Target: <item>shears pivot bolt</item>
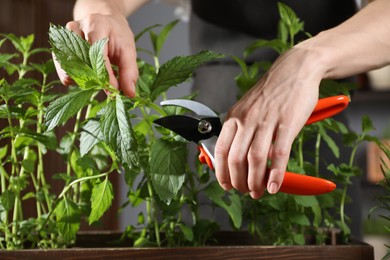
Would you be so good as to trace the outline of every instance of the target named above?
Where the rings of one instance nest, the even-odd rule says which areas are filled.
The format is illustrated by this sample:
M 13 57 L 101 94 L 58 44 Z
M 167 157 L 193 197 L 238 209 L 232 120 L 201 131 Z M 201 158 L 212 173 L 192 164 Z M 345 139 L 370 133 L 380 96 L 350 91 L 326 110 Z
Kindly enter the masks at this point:
M 206 120 L 203 119 L 199 121 L 198 125 L 198 129 L 199 133 L 204 134 L 210 133 L 212 129 L 212 126 L 210 122 Z

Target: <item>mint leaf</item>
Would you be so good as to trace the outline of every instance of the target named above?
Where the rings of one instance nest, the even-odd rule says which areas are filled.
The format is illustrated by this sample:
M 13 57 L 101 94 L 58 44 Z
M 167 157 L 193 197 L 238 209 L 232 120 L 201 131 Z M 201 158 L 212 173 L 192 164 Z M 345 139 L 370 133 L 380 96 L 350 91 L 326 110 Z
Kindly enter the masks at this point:
M 185 179 L 186 153 L 186 144 L 178 141 L 170 141 L 161 139 L 153 143 L 151 147 L 150 163 L 152 183 L 159 197 L 169 205 L 173 197 L 177 195 L 183 184 Z
M 32 34 L 31 34 L 26 37 L 20 36 L 22 37 L 17 37 L 16 35 L 12 34 L 0 34 L 1 35 L 8 39 L 19 52 L 23 53 L 27 53 L 31 48 L 34 41 L 35 36 Z
M 47 127 L 47 131 L 51 130 L 57 126 L 64 123 L 71 117 L 75 115 L 79 110 L 83 108 L 90 99 L 93 94 L 96 90 L 78 90 L 67 94 L 57 99 L 51 103 L 48 107 L 45 115 L 45 119 L 46 119 L 45 123 Z
M 15 197 L 15 193 L 13 191 L 9 190 L 5 190 L 0 196 L 0 200 L 1 204 L 6 211 L 8 211 L 12 209 L 14 205 Z
M 130 167 L 138 165 L 138 153 L 136 140 L 134 134 L 128 113 L 121 96 L 117 95 L 115 100 L 110 100 L 110 102 L 103 108 L 104 110 L 100 119 L 100 124 L 103 137 L 104 141 L 107 143 L 120 159 L 122 163 Z
M 305 207 L 314 207 L 319 205 L 318 202 L 317 198 L 314 196 L 306 196 L 297 195 L 293 196 L 294 199 L 297 204 L 302 206 Z
M 326 143 L 336 158 L 339 158 L 340 154 L 339 148 L 334 140 L 330 137 L 325 129 L 320 122 L 318 125 L 317 123 L 318 129 L 318 131 L 323 139 Z
M 59 26 L 50 25 L 49 34 L 50 42 L 55 58 L 60 64 L 62 69 L 82 88 L 90 88 L 92 83 L 96 83 L 99 81 L 92 67 L 90 57 L 90 44 L 75 33 L 63 27 Z
M 105 64 L 104 56 L 103 56 L 105 45 L 107 44 L 108 40 L 109 39 L 103 39 L 98 41 L 97 41 L 93 44 L 89 50 L 89 55 L 91 62 L 92 68 L 95 73 L 97 78 L 104 83 L 108 82 L 108 75 Z
M 296 212 L 293 214 L 288 215 L 288 219 L 293 223 L 303 226 L 309 226 L 310 224 L 310 222 L 307 216 L 303 213 L 299 212 Z
M 256 50 L 262 48 L 270 48 L 274 50 L 279 54 L 280 54 L 287 50 L 288 49 L 288 45 L 284 42 L 282 40 L 278 39 L 270 40 L 260 39 L 250 44 L 244 51 L 244 57 L 247 57 Z
M 175 86 L 185 81 L 190 78 L 194 70 L 201 65 L 212 60 L 223 57 L 223 55 L 210 51 L 202 51 L 196 54 L 188 56 L 178 56 L 170 60 L 163 64 L 160 68 L 153 84 L 151 87 L 151 100 L 154 101 L 162 93 L 168 90 L 171 86 Z
M 80 138 L 80 152 L 81 156 L 83 156 L 89 152 L 93 147 L 94 146 L 103 139 L 102 133 L 101 132 L 100 123 L 98 120 L 92 119 L 91 118 L 84 126 L 81 133 Z
M 293 9 L 285 4 L 279 2 L 278 5 L 279 12 L 281 20 L 281 22 L 285 24 L 287 26 L 290 36 L 290 37 L 294 37 L 297 33 L 303 30 L 304 24 L 305 23 L 301 22 L 299 18 L 293 10 Z
M 230 217 L 233 223 L 235 228 L 240 228 L 242 223 L 242 205 L 240 197 L 235 193 L 229 193 L 228 197 L 225 192 L 215 180 L 209 184 L 205 189 L 205 193 L 207 197 L 211 199 L 211 201 L 220 207 L 226 210 Z
M 97 185 L 94 186 L 92 190 L 91 201 L 91 212 L 89 218 L 89 224 L 91 224 L 96 221 L 99 220 L 104 213 L 111 205 L 114 196 L 113 192 L 113 188 L 111 182 L 106 178 L 105 180 Z
M 81 215 L 80 210 L 74 202 L 65 197 L 59 202 L 55 210 L 57 223 L 57 227 L 59 232 L 64 239 L 66 243 L 69 243 L 76 238 L 76 235 L 80 227 Z
M 165 26 L 163 28 L 157 36 L 153 31 L 149 31 L 150 36 L 154 51 L 156 56 L 158 57 L 160 54 L 160 52 L 168 36 L 172 29 L 175 27 L 179 20 L 175 20 Z

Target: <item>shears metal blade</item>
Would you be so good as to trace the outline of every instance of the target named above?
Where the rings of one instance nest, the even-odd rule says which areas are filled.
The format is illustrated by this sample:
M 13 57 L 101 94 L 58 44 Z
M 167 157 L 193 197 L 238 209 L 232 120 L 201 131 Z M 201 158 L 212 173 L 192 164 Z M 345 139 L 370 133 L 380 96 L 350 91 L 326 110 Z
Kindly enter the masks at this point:
M 160 104 L 163 106 L 178 106 L 189 110 L 193 112 L 194 116 L 182 115 L 172 115 L 160 118 L 154 121 L 155 123 L 173 131 L 189 141 L 197 143 L 200 151 L 199 160 L 213 169 L 215 164 L 214 157 L 215 145 L 222 127 L 222 123 L 217 113 L 202 103 L 191 100 L 180 99 L 164 100 Z M 300 195 L 317 195 L 333 191 L 337 187 L 334 183 L 325 179 L 286 171 L 283 182 L 279 191 L 286 193 Z M 342 95 L 319 99 L 317 105 L 305 125 L 311 124 L 335 115 L 339 113 L 347 107 L 349 103 L 349 97 Z

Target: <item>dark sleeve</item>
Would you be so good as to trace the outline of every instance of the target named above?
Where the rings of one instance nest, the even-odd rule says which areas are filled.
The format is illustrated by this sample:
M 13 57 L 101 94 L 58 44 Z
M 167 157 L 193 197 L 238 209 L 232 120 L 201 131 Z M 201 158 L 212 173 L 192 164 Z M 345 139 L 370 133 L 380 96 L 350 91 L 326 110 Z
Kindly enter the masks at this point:
M 193 12 L 202 19 L 210 23 L 229 29 L 246 33 L 253 36 L 263 38 L 275 38 L 279 19 L 277 4 L 278 1 L 272 0 L 192 0 L 192 4 Z M 305 30 L 314 36 L 319 32 L 335 26 L 352 16 L 357 10 L 355 0 L 283 0 L 284 3 L 291 7 L 304 22 Z

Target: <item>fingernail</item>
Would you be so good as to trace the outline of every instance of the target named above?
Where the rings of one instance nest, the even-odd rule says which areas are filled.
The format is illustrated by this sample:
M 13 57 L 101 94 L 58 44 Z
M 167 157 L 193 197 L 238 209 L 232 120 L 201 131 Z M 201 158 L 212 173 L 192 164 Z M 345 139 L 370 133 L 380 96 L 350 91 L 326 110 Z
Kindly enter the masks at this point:
M 270 194 L 274 194 L 277 193 L 278 189 L 278 186 L 276 182 L 271 182 L 268 187 L 268 190 Z

